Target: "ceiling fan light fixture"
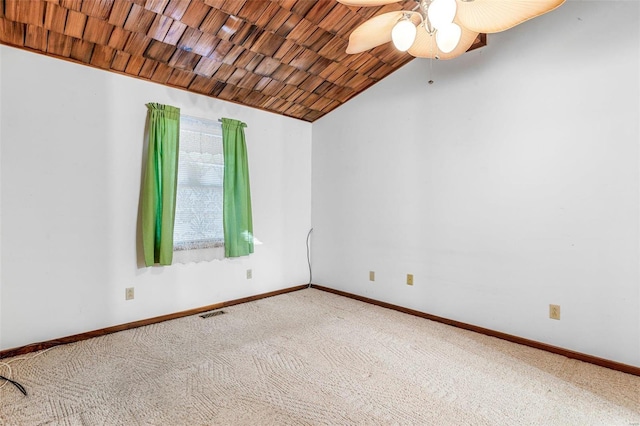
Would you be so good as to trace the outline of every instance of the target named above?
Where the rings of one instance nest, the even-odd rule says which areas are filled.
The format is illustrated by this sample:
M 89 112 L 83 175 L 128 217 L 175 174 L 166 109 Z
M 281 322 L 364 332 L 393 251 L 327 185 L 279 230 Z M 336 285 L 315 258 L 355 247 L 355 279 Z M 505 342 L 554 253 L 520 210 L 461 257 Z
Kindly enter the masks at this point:
M 456 0 L 433 0 L 428 7 L 427 12 L 428 18 L 432 26 L 437 29 L 453 22 L 457 8 Z
M 352 31 L 346 53 L 357 54 L 392 41 L 396 48 L 415 57 L 426 58 L 451 59 L 459 56 L 473 46 L 480 34 L 494 33 L 507 30 L 521 23 L 551 11 L 563 4 L 567 0 L 413 0 L 417 5 L 410 11 L 405 9 L 386 12 L 369 19 Z M 340 3 L 356 7 L 379 6 L 407 0 L 336 0 Z
M 460 26 L 454 23 L 450 23 L 442 26 L 436 31 L 436 43 L 439 49 L 444 53 L 449 53 L 455 49 L 460 41 L 462 33 L 462 30 Z
M 405 52 L 412 46 L 415 40 L 417 32 L 417 29 L 414 23 L 410 20 L 409 16 L 405 14 L 394 26 L 391 32 L 391 36 L 394 46 L 400 51 Z

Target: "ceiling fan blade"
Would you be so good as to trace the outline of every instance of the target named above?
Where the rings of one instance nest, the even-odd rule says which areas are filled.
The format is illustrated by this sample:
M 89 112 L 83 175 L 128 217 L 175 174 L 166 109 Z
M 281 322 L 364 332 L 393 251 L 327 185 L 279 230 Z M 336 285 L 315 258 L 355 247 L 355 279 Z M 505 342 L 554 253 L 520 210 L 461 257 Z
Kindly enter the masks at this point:
M 351 34 L 349 38 L 349 43 L 345 53 L 351 54 L 360 53 L 391 41 L 391 30 L 397 22 L 403 15 L 404 11 L 396 11 L 386 13 L 373 17 L 356 28 Z
M 566 0 L 483 0 L 463 1 L 457 0 L 457 12 L 456 19 L 459 20 L 461 26 L 480 33 L 494 33 L 503 31 L 511 28 L 521 23 L 550 11 L 560 6 Z
M 343 4 L 347 6 L 361 7 L 380 6 L 397 2 L 402 0 L 337 0 L 338 2 Z
M 426 58 L 451 59 L 459 56 L 463 54 L 471 47 L 478 36 L 479 32 L 471 31 L 461 26 L 462 32 L 460 41 L 454 50 L 448 53 L 444 53 L 438 49 L 436 42 L 436 37 L 429 35 L 423 25 L 419 26 L 415 42 L 408 51 L 408 53 L 415 57 L 422 58 Z

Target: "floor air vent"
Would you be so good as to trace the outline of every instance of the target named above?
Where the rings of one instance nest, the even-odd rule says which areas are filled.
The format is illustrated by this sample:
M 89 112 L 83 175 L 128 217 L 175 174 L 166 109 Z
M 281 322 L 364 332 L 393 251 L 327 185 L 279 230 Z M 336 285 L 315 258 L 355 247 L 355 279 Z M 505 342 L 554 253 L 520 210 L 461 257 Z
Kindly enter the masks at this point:
M 224 311 L 220 310 L 218 311 L 214 311 L 210 312 L 200 315 L 201 318 L 207 318 L 221 315 L 225 313 Z

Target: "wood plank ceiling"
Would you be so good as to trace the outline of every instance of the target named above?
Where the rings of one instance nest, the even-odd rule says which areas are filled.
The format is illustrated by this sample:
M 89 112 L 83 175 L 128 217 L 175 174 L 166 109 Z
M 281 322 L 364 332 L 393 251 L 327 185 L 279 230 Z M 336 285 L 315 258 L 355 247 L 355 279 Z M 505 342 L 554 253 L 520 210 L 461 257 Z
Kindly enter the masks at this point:
M 390 43 L 354 56 L 345 53 L 350 32 L 373 15 L 401 9 L 412 9 L 416 3 L 410 0 L 379 7 L 359 8 L 347 7 L 334 0 L 0 0 L 0 43 L 193 92 L 311 122 L 323 116 L 413 59 L 410 55 L 396 51 Z M 484 45 L 486 39 L 479 37 L 472 49 Z

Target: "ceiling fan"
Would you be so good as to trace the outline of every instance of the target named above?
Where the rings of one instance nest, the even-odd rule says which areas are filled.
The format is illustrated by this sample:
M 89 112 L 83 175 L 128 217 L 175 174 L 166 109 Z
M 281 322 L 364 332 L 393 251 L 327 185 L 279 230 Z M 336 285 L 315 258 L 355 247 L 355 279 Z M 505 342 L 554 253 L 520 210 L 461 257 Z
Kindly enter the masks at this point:
M 363 23 L 351 33 L 346 52 L 350 54 L 360 53 L 391 41 L 399 51 L 407 51 L 411 56 L 422 58 L 451 59 L 459 56 L 466 52 L 480 33 L 495 33 L 509 29 L 523 22 L 553 10 L 561 5 L 566 0 L 415 0 L 417 4 L 413 10 L 404 10 L 385 13 L 374 17 Z M 358 7 L 381 6 L 402 0 L 336 0 L 344 5 Z

